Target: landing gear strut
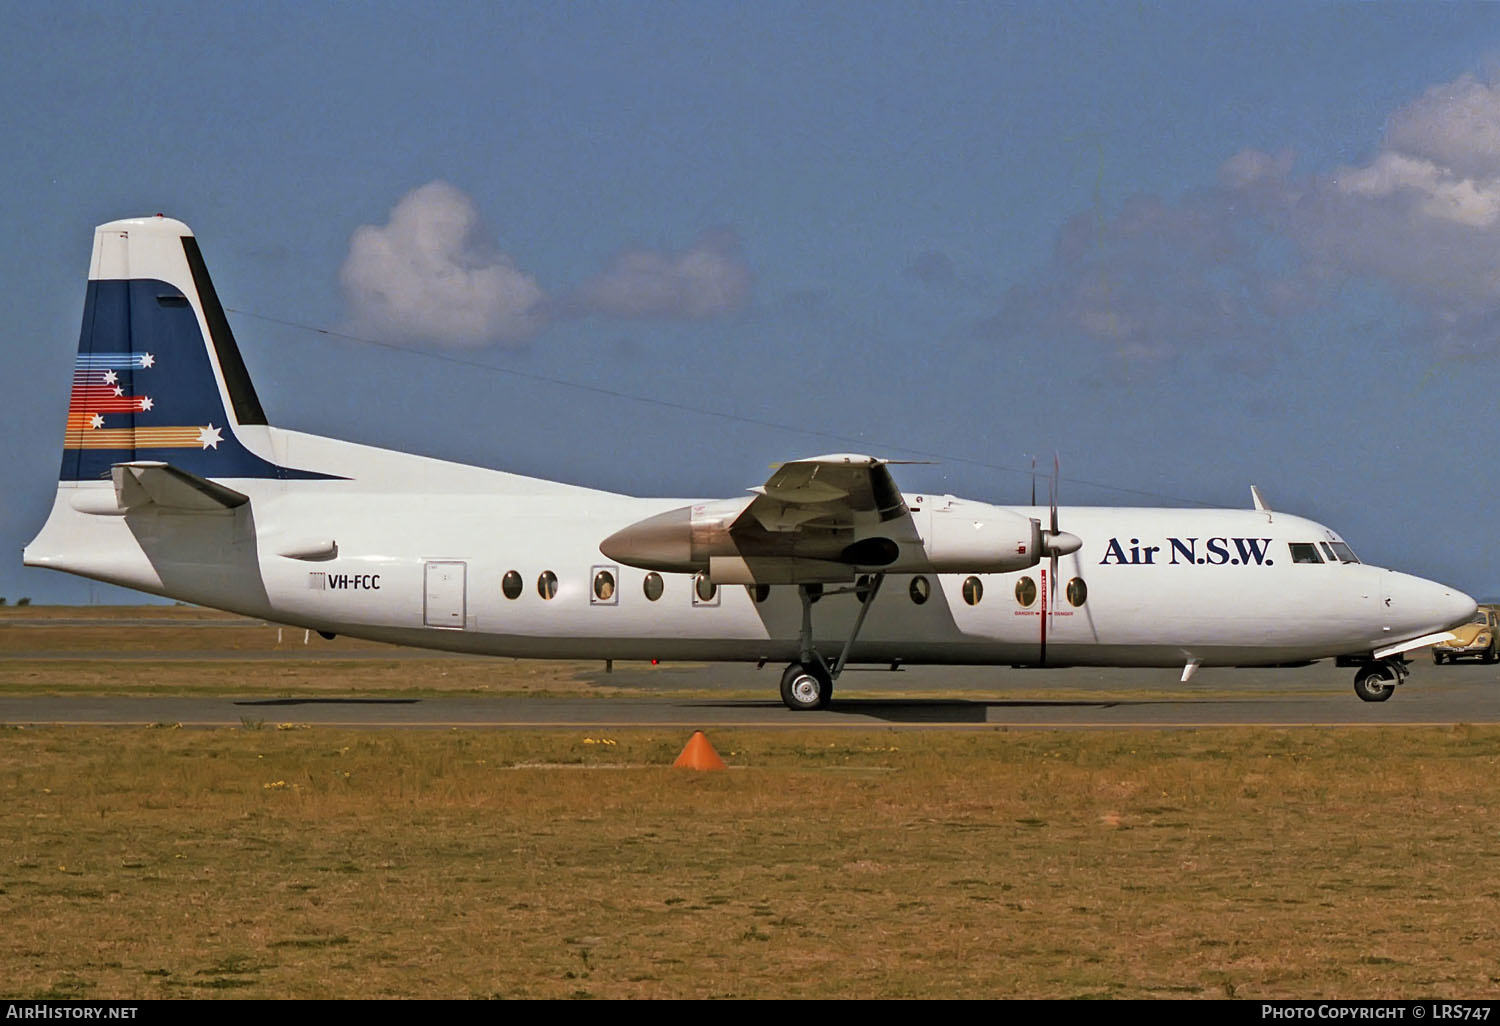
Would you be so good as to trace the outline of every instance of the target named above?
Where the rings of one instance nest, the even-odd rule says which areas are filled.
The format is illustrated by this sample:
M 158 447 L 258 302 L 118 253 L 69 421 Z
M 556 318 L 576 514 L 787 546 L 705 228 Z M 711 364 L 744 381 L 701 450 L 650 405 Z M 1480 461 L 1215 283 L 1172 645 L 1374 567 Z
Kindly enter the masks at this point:
M 812 643 L 812 594 L 807 585 L 798 585 L 798 592 L 802 607 L 802 617 L 799 635 L 799 659 L 789 665 L 782 675 L 780 696 L 788 708 L 797 711 L 827 708 L 831 700 L 834 682 L 842 673 L 855 640 L 884 578 L 884 573 L 874 575 L 867 589 L 856 587 L 854 591 L 862 594 L 861 606 L 849 635 L 838 658 L 831 667 Z
M 1367 702 L 1382 702 L 1389 699 L 1396 688 L 1410 672 L 1405 663 L 1399 660 L 1381 660 L 1364 665 L 1357 671 L 1354 682 L 1354 689 L 1359 698 Z

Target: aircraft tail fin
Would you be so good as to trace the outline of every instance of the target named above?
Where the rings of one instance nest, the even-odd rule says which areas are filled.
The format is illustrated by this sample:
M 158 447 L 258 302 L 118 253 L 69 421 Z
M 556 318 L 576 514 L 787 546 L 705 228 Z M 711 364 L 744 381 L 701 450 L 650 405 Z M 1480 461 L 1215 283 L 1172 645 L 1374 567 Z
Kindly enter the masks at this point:
M 184 223 L 159 215 L 108 223 L 96 228 L 82 325 L 66 423 L 60 479 L 65 482 L 109 479 L 114 464 L 160 462 L 204 478 L 323 477 L 284 469 L 248 448 L 236 429 L 268 424 L 191 230 Z

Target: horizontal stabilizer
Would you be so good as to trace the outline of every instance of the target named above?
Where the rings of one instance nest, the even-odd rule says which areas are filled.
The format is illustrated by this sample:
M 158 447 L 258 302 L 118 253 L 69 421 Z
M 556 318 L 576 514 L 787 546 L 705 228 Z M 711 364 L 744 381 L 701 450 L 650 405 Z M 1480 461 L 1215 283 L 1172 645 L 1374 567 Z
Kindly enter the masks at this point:
M 163 462 L 142 461 L 112 465 L 112 476 L 116 501 L 121 510 L 128 511 L 150 506 L 177 512 L 221 512 L 241 506 L 249 500 L 247 495 Z

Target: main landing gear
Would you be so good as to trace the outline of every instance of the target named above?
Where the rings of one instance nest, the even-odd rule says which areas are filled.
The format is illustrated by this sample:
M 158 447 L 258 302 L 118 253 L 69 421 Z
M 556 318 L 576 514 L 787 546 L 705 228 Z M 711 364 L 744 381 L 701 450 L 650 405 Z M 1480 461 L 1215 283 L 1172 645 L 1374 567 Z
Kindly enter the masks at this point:
M 841 675 L 855 640 L 884 578 L 884 573 L 874 575 L 867 588 L 863 586 L 826 593 L 830 595 L 844 594 L 852 591 L 861 596 L 861 605 L 849 635 L 838 658 L 831 667 L 813 645 L 811 614 L 812 596 L 807 585 L 798 585 L 798 592 L 802 607 L 802 617 L 799 635 L 799 659 L 788 666 L 781 678 L 781 697 L 787 708 L 796 711 L 823 709 L 831 702 L 834 681 Z
M 790 710 L 824 709 L 832 699 L 833 682 L 831 673 L 820 660 L 812 663 L 793 662 L 784 671 L 781 681 L 781 698 Z
M 1367 663 L 1357 671 L 1354 681 L 1354 689 L 1359 698 L 1367 702 L 1383 702 L 1390 698 L 1399 684 L 1403 683 L 1410 671 L 1403 660 L 1389 659 Z

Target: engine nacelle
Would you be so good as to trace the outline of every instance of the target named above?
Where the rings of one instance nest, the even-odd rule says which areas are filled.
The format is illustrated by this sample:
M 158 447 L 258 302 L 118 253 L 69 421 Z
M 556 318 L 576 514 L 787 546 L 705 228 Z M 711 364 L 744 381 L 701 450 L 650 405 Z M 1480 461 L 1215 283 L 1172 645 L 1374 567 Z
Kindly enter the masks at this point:
M 663 572 L 691 572 L 708 569 L 710 558 L 740 555 L 727 530 L 752 499 L 748 497 L 687 506 L 661 513 L 628 526 L 605 539 L 600 545 L 601 552 L 607 557 L 626 565 Z
M 604 555 L 623 564 L 663 572 L 692 572 L 708 570 L 724 582 L 787 583 L 849 579 L 856 570 L 907 573 L 1004 573 L 1030 568 L 1047 556 L 1075 551 L 1081 543 L 1074 535 L 1044 531 L 1038 521 L 1010 510 L 986 504 L 957 500 L 914 517 L 922 539 L 899 542 L 873 526 L 873 532 L 855 538 L 836 532 L 748 532 L 735 537 L 729 530 L 751 500 L 742 498 L 705 503 L 664 512 L 625 527 L 599 544 Z
M 924 541 L 925 550 L 933 569 L 939 572 L 970 573 L 997 573 L 1017 571 L 1036 565 L 1045 553 L 1043 532 L 1039 521 L 1008 510 L 979 503 L 963 502 L 946 509 L 932 509 Z

